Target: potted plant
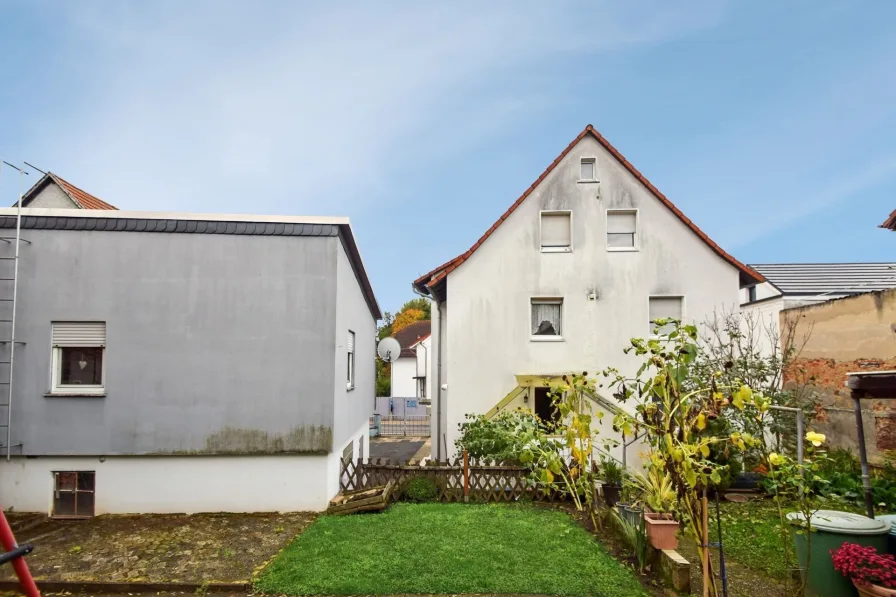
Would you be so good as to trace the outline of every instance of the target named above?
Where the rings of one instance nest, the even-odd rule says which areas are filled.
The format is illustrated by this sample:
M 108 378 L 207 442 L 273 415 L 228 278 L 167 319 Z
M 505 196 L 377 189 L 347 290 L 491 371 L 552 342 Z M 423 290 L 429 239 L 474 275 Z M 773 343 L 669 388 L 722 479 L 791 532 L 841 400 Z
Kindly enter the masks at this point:
M 892 554 L 879 554 L 874 547 L 866 547 L 856 544 L 847 542 L 836 550 L 831 550 L 833 564 L 835 569 L 849 579 L 853 584 L 861 597 L 896 597 L 896 560 Z
M 680 528 L 679 522 L 675 520 L 672 514 L 678 499 L 670 475 L 662 469 L 659 462 L 652 458 L 646 474 L 637 473 L 633 474 L 633 481 L 641 492 L 641 499 L 648 509 L 644 514 L 647 536 L 652 546 L 657 549 L 676 549 L 678 545 L 677 534 Z
M 620 499 L 620 495 L 623 472 L 622 465 L 610 457 L 601 459 L 600 470 L 601 489 L 604 500 L 609 507 L 615 506 Z
M 628 473 L 624 473 L 621 486 L 621 501 L 617 503 L 616 508 L 621 518 L 626 521 L 635 526 L 642 525 L 644 510 L 643 504 L 638 497 L 639 492 L 635 483 Z

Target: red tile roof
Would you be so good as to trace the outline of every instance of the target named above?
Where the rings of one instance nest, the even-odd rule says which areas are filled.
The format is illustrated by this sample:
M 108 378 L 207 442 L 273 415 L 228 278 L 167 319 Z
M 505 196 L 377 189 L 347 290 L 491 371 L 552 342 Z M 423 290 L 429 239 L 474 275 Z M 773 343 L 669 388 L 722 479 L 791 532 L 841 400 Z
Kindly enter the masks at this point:
M 468 259 L 473 253 L 497 228 L 502 222 L 508 218 L 563 159 L 585 136 L 591 135 L 660 201 L 668 208 L 715 252 L 739 270 L 742 283 L 751 284 L 765 281 L 763 276 L 748 266 L 742 263 L 726 252 L 688 218 L 614 147 L 598 132 L 589 124 L 546 169 L 539 177 L 480 238 L 469 250 L 425 274 L 414 281 L 413 285 L 420 290 L 426 292 L 446 278 L 448 274 Z
M 431 335 L 431 320 L 422 320 L 410 324 L 391 336 L 398 340 L 401 347 L 400 357 L 413 357 L 417 355 L 411 348 L 418 343 Z
M 890 215 L 884 222 L 880 227 L 895 231 L 896 231 L 896 209 Z
M 111 210 L 117 210 L 118 208 L 94 196 L 79 188 L 51 172 L 49 172 L 43 177 L 30 189 L 23 196 L 22 206 L 26 207 L 30 202 L 45 186 L 51 182 L 56 183 L 78 207 L 82 209 Z

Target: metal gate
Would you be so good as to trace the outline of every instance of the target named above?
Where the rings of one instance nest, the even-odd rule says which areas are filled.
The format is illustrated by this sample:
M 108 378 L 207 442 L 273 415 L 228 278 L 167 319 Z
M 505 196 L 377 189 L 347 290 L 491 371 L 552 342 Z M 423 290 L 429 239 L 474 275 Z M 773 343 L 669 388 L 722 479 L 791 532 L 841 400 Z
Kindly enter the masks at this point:
M 417 398 L 389 397 L 377 397 L 374 414 L 371 424 L 372 434 L 382 436 L 413 436 L 417 437 L 430 436 L 430 401 Z

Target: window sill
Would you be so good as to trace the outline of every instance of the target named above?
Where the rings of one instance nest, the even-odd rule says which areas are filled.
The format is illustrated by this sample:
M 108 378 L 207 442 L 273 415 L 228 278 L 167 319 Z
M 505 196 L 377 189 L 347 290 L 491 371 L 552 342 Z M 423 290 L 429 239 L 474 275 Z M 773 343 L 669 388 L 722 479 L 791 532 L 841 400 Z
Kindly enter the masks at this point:
M 44 394 L 44 397 L 50 398 L 61 397 L 61 398 L 74 397 L 104 398 L 107 395 L 105 391 L 94 392 L 76 391 L 52 391 Z
M 636 252 L 640 251 L 638 247 L 608 247 L 605 249 L 609 252 Z
M 577 183 L 580 184 L 596 184 L 600 182 L 598 179 L 592 179 L 590 180 L 578 180 Z
M 530 342 L 563 342 L 564 338 L 561 336 L 530 336 Z
M 572 248 L 570 247 L 541 247 L 541 253 L 572 253 Z

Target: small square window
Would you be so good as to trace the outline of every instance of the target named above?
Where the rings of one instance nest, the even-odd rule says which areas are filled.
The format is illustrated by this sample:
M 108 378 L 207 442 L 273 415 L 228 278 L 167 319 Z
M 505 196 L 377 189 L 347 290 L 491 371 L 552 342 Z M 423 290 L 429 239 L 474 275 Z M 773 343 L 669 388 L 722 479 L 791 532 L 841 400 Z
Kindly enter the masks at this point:
M 580 181 L 587 182 L 592 182 L 596 181 L 596 163 L 595 158 L 582 158 L 580 164 Z
M 563 299 L 531 299 L 531 329 L 530 331 L 532 340 L 541 340 L 558 339 L 562 338 L 562 313 Z
M 93 516 L 95 508 L 95 471 L 62 471 L 53 473 L 54 477 L 53 517 L 76 517 L 80 518 Z
M 667 323 L 664 327 L 659 327 L 655 325 L 655 321 L 661 319 L 675 319 L 681 321 L 683 312 L 683 297 L 662 297 L 649 297 L 649 331 L 651 335 L 658 335 L 669 332 L 673 329 L 672 325 Z
M 541 212 L 540 231 L 540 244 L 542 252 L 567 252 L 571 251 L 572 236 L 571 223 L 571 212 L 567 211 L 548 211 Z
M 101 395 L 105 392 L 104 383 L 104 358 L 106 339 L 106 324 L 101 322 L 53 322 L 52 327 L 52 355 L 53 361 L 51 393 L 66 394 L 94 394 Z
M 633 250 L 637 248 L 637 212 L 634 210 L 607 210 L 607 248 L 611 250 Z

